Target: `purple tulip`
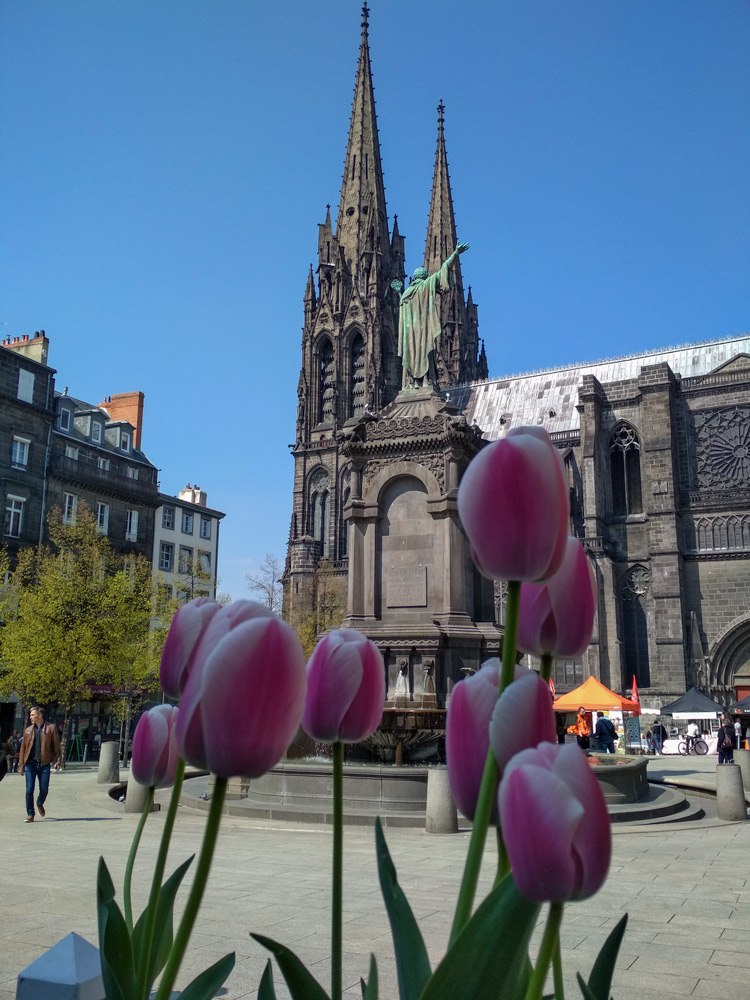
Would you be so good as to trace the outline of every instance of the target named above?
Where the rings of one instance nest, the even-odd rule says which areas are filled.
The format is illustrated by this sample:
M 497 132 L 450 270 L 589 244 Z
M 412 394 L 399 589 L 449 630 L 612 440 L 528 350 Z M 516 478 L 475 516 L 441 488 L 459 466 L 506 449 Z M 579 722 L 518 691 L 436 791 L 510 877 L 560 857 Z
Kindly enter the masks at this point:
M 603 884 L 609 867 L 611 852 L 611 828 L 603 793 L 587 759 L 576 745 L 543 743 L 534 749 L 523 750 L 508 763 L 501 782 L 498 797 L 504 839 L 515 883 L 523 896 L 535 902 L 583 899 L 593 895 Z
M 167 696 L 176 700 L 180 698 L 190 671 L 195 651 L 201 637 L 210 622 L 221 606 L 207 597 L 199 597 L 182 606 L 175 613 L 162 652 L 160 668 L 160 682 L 162 689 Z
M 473 820 L 489 745 L 489 724 L 499 695 L 500 659 L 492 658 L 484 663 L 476 673 L 457 683 L 451 695 L 446 722 L 446 753 L 450 784 L 454 801 L 464 816 Z M 496 797 L 494 802 L 491 822 L 496 825 L 498 820 Z
M 494 708 L 489 726 L 489 737 L 501 776 L 511 758 L 524 749 L 537 746 L 540 742 L 556 740 L 556 727 L 549 686 L 535 672 L 517 668 L 515 680 L 503 691 Z
M 458 494 L 458 506 L 461 522 L 471 543 L 472 556 L 481 573 L 492 579 L 538 581 L 546 579 L 556 571 L 562 560 L 568 531 L 569 511 L 568 493 L 562 462 L 546 431 L 536 427 L 512 428 L 504 438 L 482 449 L 469 465 L 463 477 Z
M 318 643 L 307 666 L 307 695 L 302 725 L 306 732 L 316 740 L 329 743 L 337 742 L 350 743 L 360 742 L 374 733 L 381 720 L 385 698 L 385 669 L 382 657 L 376 645 L 356 630 L 344 629 L 331 632 Z
M 142 784 L 155 787 L 166 787 L 173 784 L 178 760 L 178 748 L 174 729 L 179 710 L 174 706 L 162 704 L 142 714 L 133 736 L 131 770 L 133 778 Z
M 525 652 L 539 656 L 546 654 L 561 658 L 574 658 L 580 656 L 589 645 L 593 629 L 597 596 L 594 572 L 581 544 L 576 538 L 568 536 L 562 564 L 554 575 L 541 584 L 523 583 L 521 589 L 518 640 L 518 647 Z
M 242 601 L 220 609 L 212 618 L 195 650 L 178 717 L 177 736 L 181 754 L 187 762 L 210 770 L 220 777 L 242 776 L 259 777 L 279 762 L 298 730 L 305 702 L 305 657 L 294 630 L 261 605 L 254 602 Z

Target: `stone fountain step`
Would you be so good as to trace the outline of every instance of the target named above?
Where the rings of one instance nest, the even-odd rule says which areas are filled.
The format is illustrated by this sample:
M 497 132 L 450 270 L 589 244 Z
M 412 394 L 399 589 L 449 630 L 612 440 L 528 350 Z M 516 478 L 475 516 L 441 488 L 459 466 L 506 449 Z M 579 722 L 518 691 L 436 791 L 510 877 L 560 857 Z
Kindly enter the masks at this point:
M 690 802 L 678 788 L 653 784 L 649 784 L 648 794 L 635 802 L 607 804 L 612 823 L 633 823 L 653 825 L 658 823 L 679 822 L 698 819 L 704 815 L 704 811 L 699 804 Z

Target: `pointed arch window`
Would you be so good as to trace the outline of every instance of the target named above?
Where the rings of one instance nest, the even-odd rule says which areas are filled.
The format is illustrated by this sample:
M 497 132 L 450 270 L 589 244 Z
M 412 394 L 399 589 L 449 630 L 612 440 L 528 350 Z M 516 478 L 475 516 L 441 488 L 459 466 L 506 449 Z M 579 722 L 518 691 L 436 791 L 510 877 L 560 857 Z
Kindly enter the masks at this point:
M 634 429 L 629 424 L 621 423 L 616 426 L 610 438 L 610 463 L 612 494 L 612 508 L 615 515 L 639 514 L 643 512 L 642 500 L 640 458 L 640 442 Z
M 357 333 L 353 338 L 350 346 L 349 369 L 350 374 L 349 383 L 349 416 L 356 416 L 364 412 L 365 398 L 365 351 L 364 340 L 361 334 Z
M 318 353 L 318 406 L 317 423 L 332 421 L 333 416 L 335 392 L 334 365 L 334 356 L 333 345 L 328 337 L 324 337 L 320 343 Z
M 324 469 L 319 469 L 310 480 L 309 495 L 309 533 L 313 539 L 321 544 L 321 556 L 328 559 L 330 552 L 330 494 L 328 473 Z

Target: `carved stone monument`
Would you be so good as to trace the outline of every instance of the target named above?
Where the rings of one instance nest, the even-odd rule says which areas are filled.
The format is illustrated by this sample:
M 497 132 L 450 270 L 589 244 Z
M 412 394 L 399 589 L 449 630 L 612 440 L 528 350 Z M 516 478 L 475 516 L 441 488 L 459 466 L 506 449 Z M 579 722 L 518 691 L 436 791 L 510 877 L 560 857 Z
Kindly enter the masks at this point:
M 393 402 L 376 416 L 368 414 L 342 439 L 342 451 L 351 468 L 351 490 L 344 514 L 348 528 L 348 592 L 346 626 L 361 630 L 377 643 L 385 657 L 388 673 L 387 705 L 392 708 L 443 709 L 453 684 L 467 668 L 476 670 L 484 659 L 498 653 L 501 636 L 494 623 L 493 583 L 482 578 L 473 565 L 457 511 L 457 491 L 462 472 L 482 445 L 481 435 L 431 386 L 413 386 L 403 389 Z

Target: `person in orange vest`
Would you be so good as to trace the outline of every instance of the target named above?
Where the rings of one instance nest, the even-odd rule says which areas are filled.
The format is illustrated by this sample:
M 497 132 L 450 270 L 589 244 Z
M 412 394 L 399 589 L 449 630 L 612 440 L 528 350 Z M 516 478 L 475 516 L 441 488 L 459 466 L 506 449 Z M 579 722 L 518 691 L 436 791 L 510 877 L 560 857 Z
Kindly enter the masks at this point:
M 579 708 L 575 723 L 567 729 L 569 733 L 575 733 L 579 747 L 584 750 L 589 749 L 591 730 L 586 718 L 585 709 L 581 706 Z

